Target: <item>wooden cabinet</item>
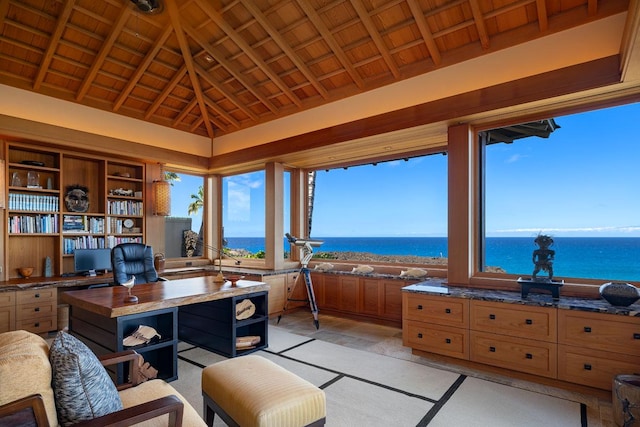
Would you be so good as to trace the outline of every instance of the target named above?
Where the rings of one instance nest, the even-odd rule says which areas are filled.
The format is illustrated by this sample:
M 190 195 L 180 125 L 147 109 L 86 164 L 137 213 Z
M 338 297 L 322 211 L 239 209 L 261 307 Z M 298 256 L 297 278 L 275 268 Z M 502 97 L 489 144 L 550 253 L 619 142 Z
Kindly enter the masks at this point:
M 281 313 L 286 302 L 288 279 L 286 274 L 280 274 L 276 275 L 266 275 L 259 279 L 269 285 L 269 299 L 268 314 L 273 315 Z
M 474 330 L 551 342 L 556 342 L 557 332 L 557 318 L 555 309 L 544 307 L 540 307 L 473 300 L 470 305 L 470 329 Z
M 179 307 L 179 336 L 181 340 L 228 357 L 234 357 L 242 354 L 246 354 L 268 347 L 268 292 L 259 292 Z M 255 312 L 249 319 L 237 320 L 235 313 L 236 305 L 245 299 L 249 299 L 255 306 Z M 260 342 L 257 346 L 241 349 L 236 349 L 236 338 L 246 336 L 260 336 Z
M 556 309 L 550 308 L 471 300 L 470 305 L 470 360 L 486 364 L 552 378 L 557 377 L 557 322 Z
M 15 330 L 15 309 L 16 291 L 9 291 L 5 292 L 0 292 L 0 333 L 6 332 L 10 331 Z
M 402 288 L 414 282 L 405 280 L 352 275 L 329 274 L 313 272 L 311 274 L 319 310 L 326 310 L 396 322 L 402 322 Z
M 119 161 L 92 155 L 61 150 L 46 149 L 16 142 L 6 143 L 7 214 L 5 263 L 6 269 L 4 279 L 19 278 L 18 267 L 34 267 L 33 277 L 44 276 L 44 262 L 47 257 L 51 260 L 53 275 L 74 272 L 73 253 L 75 248 L 91 248 L 112 247 L 119 243 L 131 241 L 143 242 L 145 229 L 144 208 L 145 164 L 137 162 Z M 73 189 L 84 192 L 81 198 L 68 192 Z
M 468 313 L 469 300 L 465 299 L 410 293 L 403 293 L 403 344 L 416 349 L 461 359 L 469 359 L 469 333 L 468 328 L 469 324 Z
M 413 349 L 467 360 L 482 365 L 486 365 L 611 391 L 613 378 L 619 374 L 640 374 L 640 317 L 564 309 L 432 295 L 427 293 L 403 292 L 403 344 Z
M 613 378 L 619 374 L 640 374 L 640 317 L 618 316 L 609 314 L 561 310 L 559 314 L 559 332 L 558 377 L 563 380 L 611 390 Z
M 22 329 L 37 333 L 43 333 L 57 329 L 57 289 L 53 287 L 49 288 L 16 291 L 16 329 Z

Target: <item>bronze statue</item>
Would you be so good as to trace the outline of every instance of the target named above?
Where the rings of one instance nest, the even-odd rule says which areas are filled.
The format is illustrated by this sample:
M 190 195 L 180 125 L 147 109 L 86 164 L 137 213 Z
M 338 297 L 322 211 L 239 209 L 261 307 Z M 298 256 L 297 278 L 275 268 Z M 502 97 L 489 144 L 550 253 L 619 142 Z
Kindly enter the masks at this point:
M 553 245 L 553 240 L 551 236 L 539 234 L 533 242 L 539 246 L 539 249 L 534 250 L 532 259 L 535 266 L 532 276 L 533 280 L 537 280 L 536 276 L 541 270 L 548 272 L 548 280 L 552 282 L 553 274 L 553 262 L 555 254 L 555 251 L 549 248 Z

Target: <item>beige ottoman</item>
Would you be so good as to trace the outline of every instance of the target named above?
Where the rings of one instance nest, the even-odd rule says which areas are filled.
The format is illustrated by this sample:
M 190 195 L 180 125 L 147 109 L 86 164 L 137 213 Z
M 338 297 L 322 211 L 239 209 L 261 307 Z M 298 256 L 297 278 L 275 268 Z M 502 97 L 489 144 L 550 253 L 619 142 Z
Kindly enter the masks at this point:
M 219 362 L 205 368 L 202 373 L 202 389 L 204 404 L 204 416 L 208 427 L 213 425 L 215 414 L 217 414 L 230 426 L 255 427 L 283 427 L 324 426 L 326 414 L 326 402 L 325 393 L 317 387 L 265 358 L 255 355 L 248 355 Z

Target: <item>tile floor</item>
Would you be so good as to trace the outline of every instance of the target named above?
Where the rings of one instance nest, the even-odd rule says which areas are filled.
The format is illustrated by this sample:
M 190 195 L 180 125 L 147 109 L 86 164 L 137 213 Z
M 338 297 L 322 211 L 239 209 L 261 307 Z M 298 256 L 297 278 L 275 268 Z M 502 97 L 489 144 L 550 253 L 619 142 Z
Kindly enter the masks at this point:
M 382 354 L 389 356 L 450 370 L 470 376 L 474 376 L 525 389 L 544 393 L 555 396 L 569 398 L 575 396 L 577 400 L 585 402 L 587 406 L 588 427 L 616 427 L 613 421 L 611 401 L 583 395 L 578 396 L 572 392 L 548 386 L 496 375 L 418 356 L 412 354 L 410 348 L 402 346 L 402 328 L 382 325 L 320 313 L 319 320 L 320 327 L 316 330 L 311 313 L 303 308 L 289 311 L 278 322 L 276 317 L 270 320 L 271 324 L 277 325 L 294 333 L 345 346 Z

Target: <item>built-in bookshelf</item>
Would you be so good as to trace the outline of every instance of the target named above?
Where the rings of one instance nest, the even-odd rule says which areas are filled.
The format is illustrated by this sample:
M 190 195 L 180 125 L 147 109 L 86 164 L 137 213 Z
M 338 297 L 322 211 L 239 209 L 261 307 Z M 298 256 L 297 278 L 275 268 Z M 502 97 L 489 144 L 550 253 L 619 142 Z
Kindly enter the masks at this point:
M 50 149 L 22 142 L 7 142 L 5 155 L 6 163 L 6 207 L 4 279 L 19 277 L 17 269 L 21 267 L 33 267 L 35 277 L 44 275 L 44 258 L 51 258 L 54 275 L 73 272 L 73 254 L 76 248 L 99 248 L 112 247 L 123 242 L 143 242 L 145 229 L 144 210 L 145 164 L 141 162 L 127 161 L 58 149 Z

